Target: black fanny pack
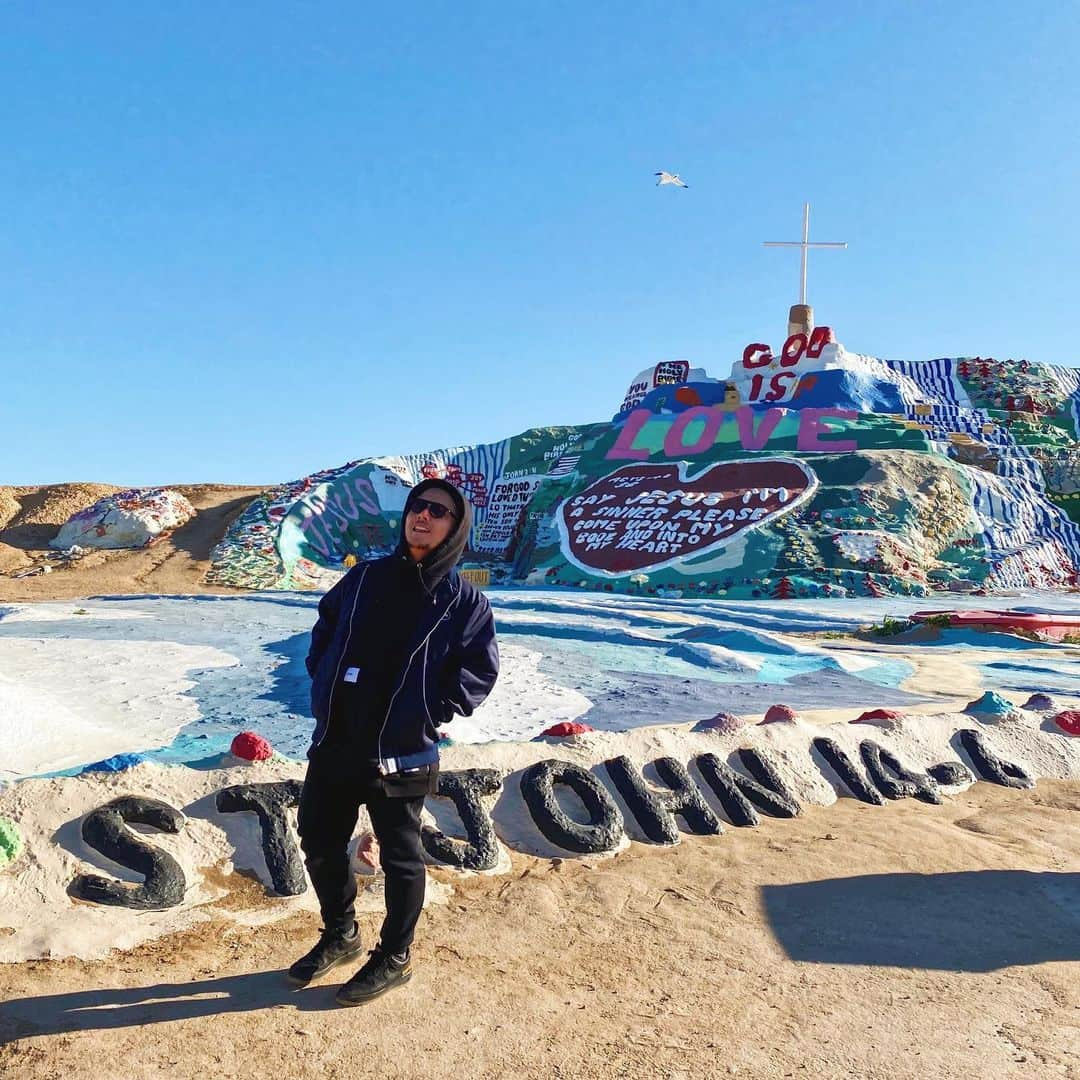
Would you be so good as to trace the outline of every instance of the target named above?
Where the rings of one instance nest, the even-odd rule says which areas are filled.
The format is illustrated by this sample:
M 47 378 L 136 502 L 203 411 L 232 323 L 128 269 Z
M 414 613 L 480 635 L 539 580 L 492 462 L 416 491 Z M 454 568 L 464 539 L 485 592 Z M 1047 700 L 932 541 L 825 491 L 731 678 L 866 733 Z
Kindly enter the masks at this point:
M 372 785 L 386 797 L 395 798 L 414 798 L 420 796 L 437 794 L 439 770 L 438 763 L 403 770 L 393 773 L 378 775 Z

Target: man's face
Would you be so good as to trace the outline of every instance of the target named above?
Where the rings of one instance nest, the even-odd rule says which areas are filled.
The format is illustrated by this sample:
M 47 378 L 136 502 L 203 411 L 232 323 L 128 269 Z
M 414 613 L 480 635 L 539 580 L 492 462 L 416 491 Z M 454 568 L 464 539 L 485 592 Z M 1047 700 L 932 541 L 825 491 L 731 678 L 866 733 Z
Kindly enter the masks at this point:
M 449 512 L 437 519 L 426 506 L 418 510 L 415 498 L 411 504 L 405 518 L 405 540 L 413 557 L 419 560 L 439 546 L 453 531 L 457 522 L 457 513 L 453 499 L 450 494 L 438 488 L 428 488 L 418 498 L 421 505 L 424 500 L 446 508 Z

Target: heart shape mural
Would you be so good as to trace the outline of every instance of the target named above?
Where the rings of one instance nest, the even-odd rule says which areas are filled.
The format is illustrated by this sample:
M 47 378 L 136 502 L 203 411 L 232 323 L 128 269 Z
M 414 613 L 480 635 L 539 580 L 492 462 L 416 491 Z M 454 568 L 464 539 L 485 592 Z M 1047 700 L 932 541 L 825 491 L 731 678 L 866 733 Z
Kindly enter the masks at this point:
M 691 476 L 686 475 L 687 463 L 627 465 L 619 468 L 560 504 L 557 516 L 565 557 L 584 570 L 612 575 L 655 570 L 722 547 L 738 536 L 792 510 L 811 496 L 817 485 L 816 475 L 802 462 L 785 456 L 721 462 Z

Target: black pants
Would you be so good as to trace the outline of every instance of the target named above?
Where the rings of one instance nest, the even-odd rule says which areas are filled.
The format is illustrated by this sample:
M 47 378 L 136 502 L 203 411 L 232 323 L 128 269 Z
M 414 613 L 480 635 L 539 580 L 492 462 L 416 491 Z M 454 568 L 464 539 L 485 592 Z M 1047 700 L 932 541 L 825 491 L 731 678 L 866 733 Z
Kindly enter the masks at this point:
M 401 953 L 410 946 L 424 901 L 426 878 L 420 835 L 420 816 L 425 796 L 387 796 L 384 782 L 376 773 L 345 769 L 329 755 L 310 759 L 298 811 L 298 826 L 307 869 L 318 898 L 325 929 L 350 931 L 355 917 L 356 882 L 349 865 L 347 849 L 357 822 L 360 804 L 366 805 L 379 846 L 380 862 L 385 875 L 386 916 L 382 926 L 380 944 L 385 952 Z

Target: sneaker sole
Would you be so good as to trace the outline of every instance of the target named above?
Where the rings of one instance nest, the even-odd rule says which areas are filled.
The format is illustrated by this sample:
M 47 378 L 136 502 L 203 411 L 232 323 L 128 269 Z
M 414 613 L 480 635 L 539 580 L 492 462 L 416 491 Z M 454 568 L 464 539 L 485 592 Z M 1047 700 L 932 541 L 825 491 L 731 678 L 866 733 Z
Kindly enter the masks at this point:
M 362 950 L 359 948 L 346 954 L 320 969 L 314 972 L 310 977 L 306 978 L 299 977 L 287 972 L 286 977 L 287 981 L 292 985 L 300 987 L 307 986 L 313 981 L 339 965 L 353 959 Z
M 409 973 L 362 998 L 346 998 L 339 995 L 335 997 L 337 1004 L 347 1007 L 365 1004 L 410 981 L 412 974 L 411 970 Z

